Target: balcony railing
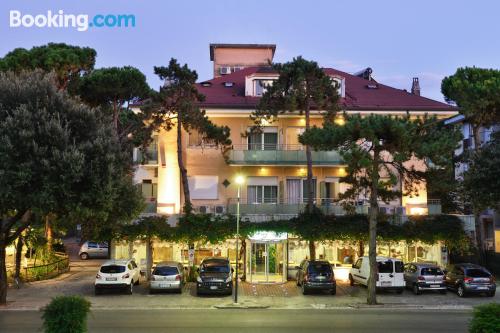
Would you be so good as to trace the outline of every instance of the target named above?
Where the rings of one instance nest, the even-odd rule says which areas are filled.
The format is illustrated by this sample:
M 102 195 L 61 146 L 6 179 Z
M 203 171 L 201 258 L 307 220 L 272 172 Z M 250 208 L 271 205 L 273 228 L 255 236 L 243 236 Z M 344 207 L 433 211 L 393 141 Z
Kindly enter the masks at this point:
M 229 164 L 238 165 L 305 165 L 307 161 L 305 147 L 300 145 L 266 144 L 247 144 L 243 145 L 234 145 L 229 152 Z M 342 162 L 340 155 L 335 151 L 312 151 L 312 161 L 314 165 L 340 165 Z
M 245 198 L 240 198 L 240 215 L 273 215 L 296 216 L 301 212 L 305 211 L 307 204 L 307 198 L 294 200 L 283 200 L 268 198 L 270 199 L 262 200 L 265 202 L 252 202 Z M 347 214 L 346 210 L 338 203 L 334 203 L 333 199 L 327 198 L 315 198 L 314 201 L 316 207 L 323 211 L 324 214 L 331 215 L 343 215 Z M 236 214 L 237 206 L 237 198 L 233 198 L 228 201 L 227 212 L 230 214 Z M 368 214 L 368 205 L 360 205 L 355 207 L 355 212 L 359 214 Z
M 134 160 L 134 162 L 138 164 L 151 165 L 157 165 L 158 163 L 158 151 L 156 147 L 156 145 L 148 147 L 145 152 L 142 149 L 138 148 L 135 149 Z
M 148 214 L 153 214 L 157 212 L 157 202 L 155 198 L 149 198 L 145 200 L 145 207 L 143 211 L 143 213 Z

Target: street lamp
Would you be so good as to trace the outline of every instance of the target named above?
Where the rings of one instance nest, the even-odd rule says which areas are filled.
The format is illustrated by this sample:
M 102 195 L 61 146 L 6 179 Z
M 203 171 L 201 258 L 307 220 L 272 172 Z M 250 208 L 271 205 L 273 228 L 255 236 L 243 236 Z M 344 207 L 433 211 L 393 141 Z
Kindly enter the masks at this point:
M 237 303 L 238 301 L 238 282 L 239 260 L 239 232 L 240 210 L 240 204 L 241 186 L 244 182 L 245 180 L 244 176 L 238 175 L 235 180 L 236 184 L 238 185 L 237 196 L 236 222 L 237 231 L 236 232 L 236 263 L 235 286 L 235 293 L 234 302 Z

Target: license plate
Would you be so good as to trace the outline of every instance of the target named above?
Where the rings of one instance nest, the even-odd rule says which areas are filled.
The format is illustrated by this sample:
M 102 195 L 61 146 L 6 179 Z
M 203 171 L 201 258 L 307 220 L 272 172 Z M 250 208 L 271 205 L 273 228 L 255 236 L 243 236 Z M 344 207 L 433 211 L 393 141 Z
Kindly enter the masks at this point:
M 170 287 L 170 284 L 160 284 L 160 286 L 159 284 L 160 288 L 165 288 Z
M 481 290 L 485 290 L 489 288 L 487 287 L 477 287 L 477 289 Z
M 117 278 L 113 277 L 108 277 L 110 278 L 106 278 L 106 281 L 117 281 Z
M 439 285 L 430 285 L 431 288 L 438 288 L 441 286 Z
M 391 286 L 392 284 L 392 282 L 390 281 L 382 281 L 381 284 L 383 286 Z
M 211 291 L 212 290 L 215 290 L 219 288 L 216 286 L 210 286 Z

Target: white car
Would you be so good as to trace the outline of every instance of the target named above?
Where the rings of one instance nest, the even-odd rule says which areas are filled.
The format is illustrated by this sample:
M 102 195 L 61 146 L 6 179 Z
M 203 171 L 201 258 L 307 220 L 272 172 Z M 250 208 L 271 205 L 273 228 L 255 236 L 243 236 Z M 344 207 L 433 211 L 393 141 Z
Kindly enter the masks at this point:
M 96 275 L 95 286 L 95 293 L 96 295 L 100 294 L 102 290 L 107 289 L 118 289 L 116 288 L 124 289 L 128 294 L 132 294 L 133 290 L 133 285 L 138 285 L 140 278 L 140 270 L 133 259 L 126 260 L 110 260 L 105 262 L 100 268 Z
M 403 292 L 406 285 L 404 278 L 404 265 L 401 259 L 385 257 L 376 257 L 378 267 L 377 274 L 376 289 L 396 290 L 399 294 Z M 370 273 L 369 260 L 369 256 L 365 256 L 359 258 L 349 271 L 349 279 L 351 286 L 357 283 L 367 286 Z

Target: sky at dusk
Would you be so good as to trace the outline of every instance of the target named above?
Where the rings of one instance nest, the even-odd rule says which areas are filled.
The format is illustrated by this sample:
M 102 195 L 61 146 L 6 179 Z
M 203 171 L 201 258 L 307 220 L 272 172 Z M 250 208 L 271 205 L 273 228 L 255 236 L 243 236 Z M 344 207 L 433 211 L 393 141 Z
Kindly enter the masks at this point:
M 16 47 L 28 48 L 52 42 L 63 42 L 75 45 L 92 47 L 98 52 L 96 67 L 132 65 L 143 71 L 154 89 L 160 85 L 160 80 L 153 75 L 153 66 L 166 65 L 172 56 L 198 71 L 200 80 L 211 79 L 212 65 L 209 58 L 209 43 L 273 43 L 277 45 L 275 61 L 285 62 L 299 55 L 318 62 L 322 67 L 331 67 L 351 73 L 366 67 L 372 67 L 376 81 L 402 89 L 410 89 L 412 77 L 419 76 L 423 95 L 441 101 L 440 82 L 444 76 L 453 74 L 458 66 L 471 66 L 500 68 L 500 25 L 498 21 L 500 1 L 425 0 L 415 1 L 276 1 L 270 0 L 236 1 L 214 0 L 210 1 L 110 0 L 59 0 L 1 0 L 0 5 L 0 58 Z M 49 9 L 55 12 L 62 9 L 67 14 L 133 14 L 136 18 L 136 28 L 101 28 L 80 32 L 73 28 L 9 28 L 9 14 L 12 9 L 31 15 L 46 14 Z

